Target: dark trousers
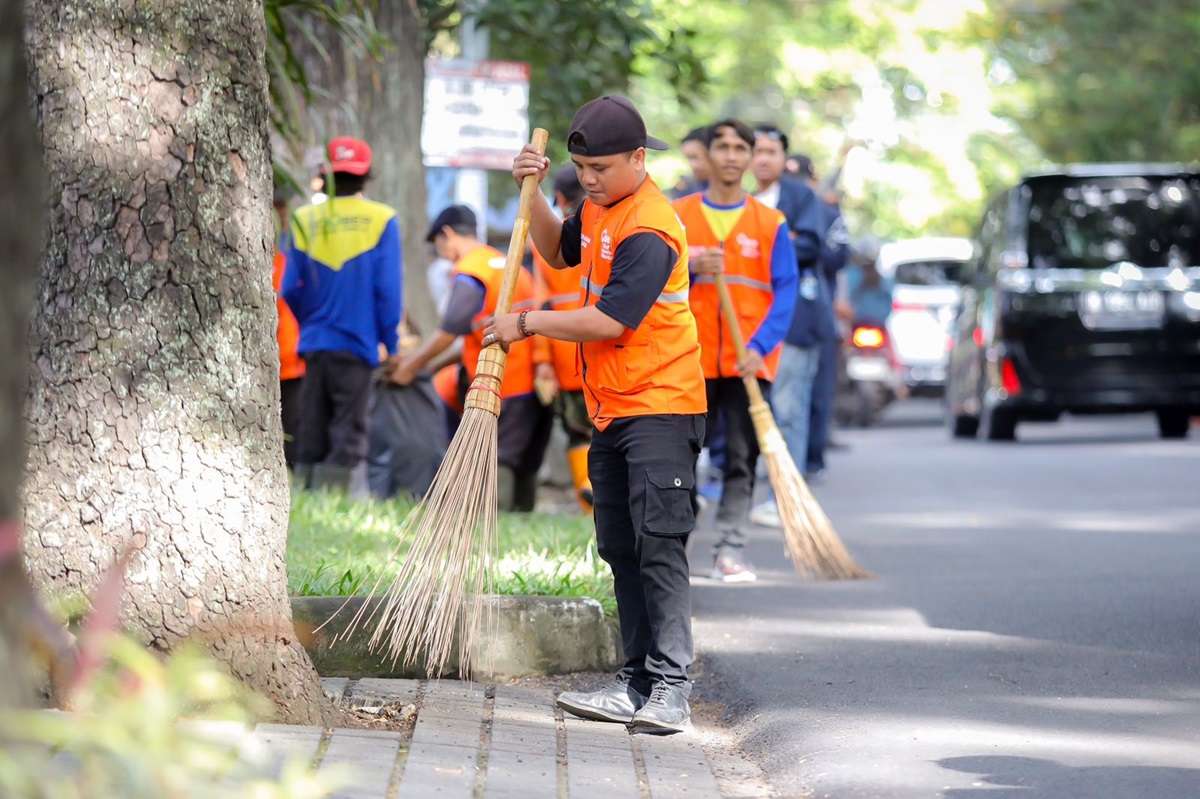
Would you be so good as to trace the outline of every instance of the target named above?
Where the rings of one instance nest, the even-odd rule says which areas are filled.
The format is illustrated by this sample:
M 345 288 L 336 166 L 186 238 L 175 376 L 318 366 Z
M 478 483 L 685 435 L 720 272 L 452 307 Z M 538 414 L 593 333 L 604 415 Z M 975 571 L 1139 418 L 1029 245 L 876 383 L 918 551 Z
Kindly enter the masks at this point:
M 696 524 L 691 500 L 696 459 L 704 437 L 705 418 L 700 415 L 654 415 L 616 419 L 604 430 L 595 432 L 589 452 L 589 471 L 594 494 L 594 513 L 599 554 L 612 568 L 625 661 L 622 671 L 642 690 L 654 679 L 674 684 L 684 683 L 693 657 L 689 576 L 685 542 Z
M 526 394 L 503 399 L 498 422 L 498 459 L 502 472 L 501 476 L 500 509 L 506 511 L 528 512 L 534 510 L 536 502 L 537 479 L 553 426 L 553 412 L 541 404 L 536 394 Z M 509 475 L 503 474 L 503 470 L 509 470 Z
M 587 411 L 586 402 L 582 391 L 559 391 L 552 406 L 566 436 L 568 449 L 589 445 L 593 435 L 593 427 Z
M 302 407 L 303 378 L 280 380 L 281 412 L 282 429 L 284 440 L 284 452 L 285 462 L 288 468 L 292 468 L 297 461 L 298 437 L 301 427 Z
M 307 464 L 323 463 L 352 469 L 365 459 L 368 449 L 367 424 L 373 369 L 370 365 L 351 353 L 332 351 L 306 353 L 306 374 L 303 382 L 299 445 L 296 455 L 298 463 Z
M 723 548 L 742 548 L 745 543 L 745 527 L 748 523 L 754 492 L 759 447 L 749 411 L 749 398 L 742 378 L 718 378 L 706 380 L 708 407 L 707 429 L 715 430 L 718 416 L 723 421 L 725 452 L 722 493 L 716 516 L 718 539 L 715 550 Z M 765 396 L 769 396 L 770 383 L 758 380 Z
M 807 474 L 825 469 L 825 453 L 829 438 L 835 395 L 838 364 L 838 354 L 841 344 L 837 336 L 821 343 L 818 368 L 813 385 L 808 443 L 807 461 L 804 470 Z

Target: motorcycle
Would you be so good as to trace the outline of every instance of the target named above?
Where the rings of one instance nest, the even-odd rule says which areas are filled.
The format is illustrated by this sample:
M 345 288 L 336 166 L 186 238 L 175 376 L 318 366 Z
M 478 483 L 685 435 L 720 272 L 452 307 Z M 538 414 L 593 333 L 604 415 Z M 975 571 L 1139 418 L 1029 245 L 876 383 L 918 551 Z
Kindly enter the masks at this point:
M 853 323 L 843 349 L 844 363 L 840 376 L 836 413 L 839 423 L 844 426 L 869 427 L 875 424 L 886 407 L 906 393 L 897 367 L 895 355 L 885 326 L 868 320 L 860 320 Z

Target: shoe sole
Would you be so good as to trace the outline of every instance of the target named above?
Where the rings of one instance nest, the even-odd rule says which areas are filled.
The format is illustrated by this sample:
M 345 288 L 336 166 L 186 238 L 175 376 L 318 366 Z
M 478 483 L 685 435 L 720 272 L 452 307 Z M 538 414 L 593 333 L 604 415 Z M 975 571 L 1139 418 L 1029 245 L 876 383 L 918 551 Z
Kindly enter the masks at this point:
M 710 576 L 711 579 L 729 584 L 756 582 L 757 578 L 756 574 L 752 573 L 741 573 L 728 575 L 718 572 L 713 572 Z
M 717 578 L 723 583 L 750 583 L 755 582 L 758 577 L 755 573 L 743 571 L 734 575 L 723 575 Z
M 556 701 L 556 706 L 577 717 L 597 721 L 613 723 L 628 724 L 632 722 L 633 716 L 617 716 L 592 708 L 580 705 L 574 705 L 561 699 Z
M 669 735 L 682 733 L 688 731 L 691 727 L 690 719 L 679 725 L 671 725 L 663 723 L 651 722 L 635 719 L 627 725 L 631 734 Z

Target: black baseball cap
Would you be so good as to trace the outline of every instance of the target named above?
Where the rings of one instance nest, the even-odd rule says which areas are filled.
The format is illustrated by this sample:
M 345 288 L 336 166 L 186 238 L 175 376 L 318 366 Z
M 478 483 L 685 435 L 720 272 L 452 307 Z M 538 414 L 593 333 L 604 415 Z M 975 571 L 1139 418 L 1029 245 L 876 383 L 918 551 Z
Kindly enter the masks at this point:
M 661 140 L 648 135 L 644 121 L 637 109 L 628 98 L 618 95 L 605 95 L 590 101 L 579 108 L 571 122 L 567 139 L 567 150 L 573 154 L 588 156 L 603 156 L 632 151 L 642 147 L 655 150 L 668 150 L 668 145 Z
M 445 226 L 449 226 L 456 229 L 461 228 L 467 228 L 472 231 L 477 230 L 477 218 L 473 210 L 465 205 L 451 205 L 442 210 L 432 222 L 426 237 L 426 242 L 432 242 Z

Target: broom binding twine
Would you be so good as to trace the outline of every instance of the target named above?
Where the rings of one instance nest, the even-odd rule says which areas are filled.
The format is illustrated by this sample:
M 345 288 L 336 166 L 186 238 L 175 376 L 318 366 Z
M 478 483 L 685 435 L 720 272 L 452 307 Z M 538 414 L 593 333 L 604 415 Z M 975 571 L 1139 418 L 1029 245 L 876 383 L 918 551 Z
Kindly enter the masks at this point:
M 483 349 L 478 359 L 476 376 L 469 389 L 464 404 L 464 408 L 477 408 L 487 411 L 498 418 L 501 408 L 501 396 L 500 389 L 505 368 L 507 355 L 497 343 Z

